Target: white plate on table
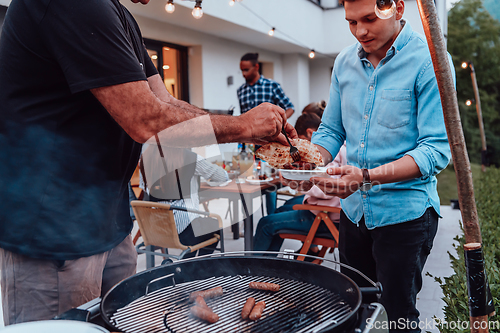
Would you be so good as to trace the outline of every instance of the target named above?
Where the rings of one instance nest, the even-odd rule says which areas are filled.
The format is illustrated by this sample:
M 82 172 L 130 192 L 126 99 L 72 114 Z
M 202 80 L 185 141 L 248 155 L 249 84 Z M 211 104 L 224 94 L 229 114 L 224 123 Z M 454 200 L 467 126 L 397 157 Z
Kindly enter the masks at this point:
M 256 179 L 252 177 L 249 177 L 245 179 L 249 184 L 256 185 L 261 185 L 261 184 L 269 182 L 273 180 L 274 179 L 270 177 L 264 180 Z
M 208 181 L 207 179 L 206 183 L 210 186 L 215 187 L 221 187 L 226 186 L 231 183 L 231 180 L 226 181 L 222 182 Z
M 312 170 L 299 170 L 281 169 L 277 170 L 282 174 L 283 178 L 290 180 L 308 180 L 312 177 L 329 177 L 329 176 L 326 171 L 328 167 L 317 167 L 316 169 Z

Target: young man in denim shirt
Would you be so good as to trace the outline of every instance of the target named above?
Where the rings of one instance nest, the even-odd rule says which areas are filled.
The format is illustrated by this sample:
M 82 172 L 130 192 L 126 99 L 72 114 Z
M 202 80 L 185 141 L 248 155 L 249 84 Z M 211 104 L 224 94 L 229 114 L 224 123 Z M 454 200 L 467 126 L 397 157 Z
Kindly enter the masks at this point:
M 396 1 L 396 13 L 389 19 L 379 19 L 375 12 L 376 0 L 344 0 L 345 16 L 352 33 L 359 42 L 343 50 L 336 59 L 332 75 L 329 102 L 325 110 L 320 128 L 313 136 L 312 142 L 318 145 L 326 164 L 332 160 L 346 139 L 348 165 L 328 170 L 330 174 L 342 176 L 336 179 L 312 178 L 312 182 L 321 188 L 325 193 L 334 194 L 343 199 L 340 223 L 340 242 L 339 246 L 341 261 L 358 269 L 375 281 L 382 282 L 383 290 L 380 301 L 387 310 L 391 332 L 420 332 L 416 305 L 416 295 L 421 290 L 423 267 L 431 248 L 437 229 L 440 204 L 437 192 L 436 174 L 446 167 L 450 158 L 450 153 L 438 88 L 429 51 L 424 37 L 413 31 L 408 22 L 403 21 L 404 0 Z

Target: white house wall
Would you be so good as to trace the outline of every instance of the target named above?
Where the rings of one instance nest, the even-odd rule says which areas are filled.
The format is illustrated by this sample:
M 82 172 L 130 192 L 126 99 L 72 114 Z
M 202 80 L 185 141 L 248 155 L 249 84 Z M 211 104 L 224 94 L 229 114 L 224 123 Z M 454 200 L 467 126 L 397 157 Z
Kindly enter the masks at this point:
M 258 52 L 261 61 L 273 64 L 273 76 L 276 81 L 282 82 L 284 77 L 283 62 L 284 55 L 257 48 L 253 46 L 239 43 L 196 31 L 135 15 L 136 20 L 140 26 L 144 38 L 147 38 L 187 46 L 188 50 L 189 87 L 190 101 L 193 105 L 209 109 L 227 109 L 231 106 L 235 106 L 235 115 L 240 113 L 239 103 L 236 93 L 237 88 L 244 83 L 244 79 L 239 69 L 240 57 L 247 52 Z M 300 94 L 290 94 L 288 90 L 297 90 L 292 86 L 298 82 L 294 79 L 288 81 L 284 86 L 285 91 L 291 98 L 295 105 Z M 237 148 L 235 144 L 220 146 L 221 151 L 232 151 Z M 304 58 L 302 64 L 301 82 L 308 85 L 308 75 L 304 75 Z M 228 87 L 227 80 L 229 76 L 233 77 L 233 84 Z
M 236 106 L 236 114 L 239 114 L 239 104 L 236 94 L 236 89 L 245 82 L 238 67 L 242 54 L 249 52 L 259 52 L 261 62 L 273 63 L 273 79 L 281 83 L 285 92 L 291 99 L 297 110 L 291 120 L 293 124 L 303 108 L 310 102 L 328 98 L 329 72 L 334 59 L 317 57 L 316 59 L 311 60 L 302 54 L 281 54 L 257 48 L 251 45 L 243 44 L 162 22 L 135 15 L 140 26 L 144 37 L 156 40 L 187 46 L 189 50 L 188 54 L 190 101 L 193 104 L 203 108 L 214 109 L 227 109 L 231 106 Z M 228 76 L 233 76 L 233 85 L 227 86 L 227 80 Z M 311 71 L 319 74 L 318 78 L 311 77 Z
M 322 100 L 328 101 L 329 97 L 329 90 L 331 79 L 331 69 L 334 63 L 334 59 L 330 58 L 319 58 L 310 62 L 309 71 L 309 81 L 310 87 L 309 98 L 311 102 L 318 102 Z
M 259 52 L 261 62 L 272 63 L 273 79 L 281 83 L 286 93 L 290 97 L 296 108 L 296 112 L 289 121 L 294 124 L 301 111 L 308 103 L 323 100 L 328 101 L 330 79 L 334 58 L 342 49 L 356 41 L 350 32 L 342 8 L 328 10 L 324 10 L 304 0 L 243 0 L 246 5 L 270 22 L 275 22 L 277 30 L 283 29 L 294 41 L 278 33 L 273 37 L 267 36 L 268 26 L 236 3 L 234 7 L 228 6 L 226 1 L 205 0 L 203 4 L 204 16 L 201 20 L 194 20 L 190 15 L 190 2 L 180 2 L 174 14 L 166 14 L 161 6 L 145 12 L 146 7 L 124 2 L 134 14 L 142 30 L 144 37 L 186 46 L 190 49 L 188 54 L 190 102 L 202 108 L 215 109 L 227 109 L 232 106 L 236 107 L 235 114 L 239 114 L 239 104 L 236 94 L 236 89 L 245 82 L 239 70 L 239 58 L 246 52 Z M 417 6 L 416 0 L 407 0 L 404 18 L 419 32 L 423 33 Z M 313 45 L 319 53 L 326 53 L 327 57 L 319 55 L 314 59 L 308 59 L 305 44 Z M 233 76 L 233 85 L 228 86 L 227 78 Z M 438 1 L 438 12 L 442 6 L 445 2 Z M 284 1 L 288 4 L 286 8 L 281 8 Z
M 328 84 L 325 79 L 330 70 L 332 59 L 319 56 L 312 60 L 304 58 L 308 51 L 305 44 L 315 47 L 316 51 L 334 57 L 341 50 L 355 41 L 348 28 L 342 8 L 323 10 L 306 0 L 246 0 L 231 7 L 226 0 L 205 0 L 203 3 L 204 17 L 197 21 L 189 14 L 193 4 L 187 1 L 176 1 L 176 11 L 172 14 L 167 14 L 163 9 L 164 3 L 160 1 L 152 1 L 146 6 L 124 2 L 138 20 L 145 37 L 199 48 L 200 53 L 190 51 L 189 62 L 190 94 L 191 102 L 201 107 L 215 109 L 223 109 L 235 105 L 239 110 L 235 89 L 244 82 L 239 69 L 239 59 L 245 52 L 259 52 L 260 60 L 273 65 L 273 78 L 282 84 L 285 90 L 299 111 L 304 105 L 306 100 L 328 99 Z M 298 61 L 293 62 L 287 61 L 287 65 L 283 66 L 283 58 L 299 56 L 309 63 L 309 84 L 291 81 L 292 73 L 297 73 L 301 68 Z M 416 31 L 423 33 L 416 1 L 407 0 L 404 17 Z M 445 4 L 443 0 L 437 0 L 437 8 L 442 17 L 445 12 Z M 275 37 L 269 37 L 266 33 L 269 28 L 268 23 L 274 25 L 277 30 Z M 244 8 L 242 3 L 263 18 L 261 20 Z M 226 85 L 228 76 L 233 76 L 233 86 Z M 284 30 L 288 36 L 279 33 Z
M 236 107 L 236 112 L 239 113 L 239 104 L 236 93 L 236 89 L 245 82 L 239 69 L 240 57 L 247 52 L 259 52 L 261 61 L 272 62 L 274 66 L 274 78 L 278 81 L 282 80 L 282 54 L 256 48 L 252 46 L 238 43 L 196 31 L 135 15 L 135 17 L 142 30 L 143 37 L 181 45 L 189 47 L 188 56 L 190 99 L 191 103 L 203 108 L 214 109 L 227 109 L 232 105 Z M 227 86 L 227 76 L 233 76 L 233 85 Z

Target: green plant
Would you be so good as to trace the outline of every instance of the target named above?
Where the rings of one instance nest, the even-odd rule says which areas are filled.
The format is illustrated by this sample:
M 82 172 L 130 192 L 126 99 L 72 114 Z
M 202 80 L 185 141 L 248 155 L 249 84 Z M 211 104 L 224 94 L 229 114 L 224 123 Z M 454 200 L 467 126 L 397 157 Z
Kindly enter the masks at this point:
M 438 193 L 440 200 L 440 205 L 450 205 L 450 199 L 458 199 L 457 183 L 455 171 L 452 162 L 443 170 L 437 176 L 438 183 L 437 186 Z M 473 163 L 471 163 L 471 169 L 474 185 L 476 188 L 476 183 L 480 176 L 481 172 L 481 165 Z
M 500 145 L 500 51 L 500 22 L 491 16 L 483 4 L 484 3 L 493 11 L 498 7 L 499 0 L 459 0 L 448 13 L 448 37 L 447 50 L 451 54 L 455 68 L 457 96 L 462 126 L 470 160 L 476 163 L 480 163 L 482 145 L 475 105 L 466 106 L 464 101 L 475 98 L 469 69 L 462 69 L 461 64 L 465 61 L 473 62 L 477 78 L 477 82 L 480 98 L 482 113 L 490 163 L 500 166 L 500 155 L 497 150 Z M 492 2 L 497 4 L 496 6 L 492 6 Z
M 500 304 L 500 246 L 497 242 L 500 238 L 500 230 L 498 226 L 500 222 L 500 169 L 490 168 L 475 181 L 475 193 L 478 216 L 481 229 L 485 262 L 485 268 L 496 308 L 496 315 L 489 318 L 490 324 L 490 332 L 500 332 L 500 316 L 498 308 Z M 457 251 L 457 257 L 448 252 L 454 274 L 445 278 L 434 277 L 435 281 L 439 283 L 444 295 L 443 299 L 445 303 L 444 310 L 444 324 L 438 325 L 440 332 L 445 333 L 470 332 L 470 329 L 451 327 L 450 323 L 469 322 L 469 316 L 467 284 L 463 246 L 466 238 L 462 235 L 455 238 L 457 243 L 453 245 Z

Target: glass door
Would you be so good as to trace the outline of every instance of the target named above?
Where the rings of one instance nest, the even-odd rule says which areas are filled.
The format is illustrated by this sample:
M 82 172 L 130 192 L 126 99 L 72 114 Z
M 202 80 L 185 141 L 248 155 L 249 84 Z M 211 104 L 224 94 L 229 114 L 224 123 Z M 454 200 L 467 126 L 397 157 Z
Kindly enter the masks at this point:
M 145 39 L 144 40 L 148 53 L 162 78 L 165 85 L 170 94 L 176 98 L 184 101 L 189 102 L 188 74 L 187 69 L 187 47 L 168 43 Z

